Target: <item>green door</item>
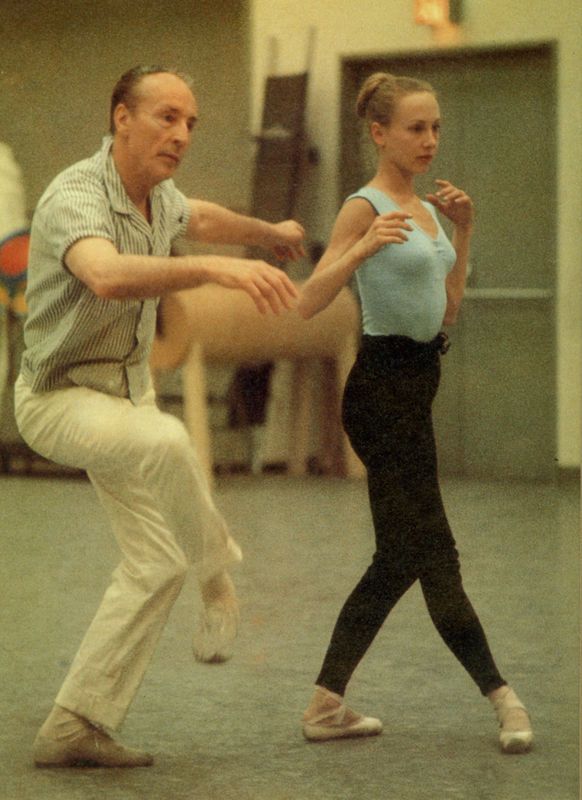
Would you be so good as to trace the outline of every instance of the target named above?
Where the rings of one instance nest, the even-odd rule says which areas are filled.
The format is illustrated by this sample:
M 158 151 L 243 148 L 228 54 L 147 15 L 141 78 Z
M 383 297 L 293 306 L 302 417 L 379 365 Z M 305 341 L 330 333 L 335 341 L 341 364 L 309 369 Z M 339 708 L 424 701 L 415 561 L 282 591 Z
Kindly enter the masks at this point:
M 424 78 L 437 89 L 443 120 L 441 149 L 432 171 L 418 184 L 423 192 L 430 190 L 435 177 L 445 178 L 469 191 L 477 208 L 477 226 L 472 249 L 469 283 L 459 323 L 448 331 L 454 344 L 443 362 L 443 381 L 435 406 L 435 425 L 439 442 L 441 472 L 485 478 L 549 479 L 555 467 L 555 334 L 553 297 L 556 271 L 555 62 L 552 47 L 414 55 L 343 62 L 342 193 L 344 197 L 372 176 L 369 146 L 354 123 L 353 107 L 359 85 L 370 72 L 378 70 Z

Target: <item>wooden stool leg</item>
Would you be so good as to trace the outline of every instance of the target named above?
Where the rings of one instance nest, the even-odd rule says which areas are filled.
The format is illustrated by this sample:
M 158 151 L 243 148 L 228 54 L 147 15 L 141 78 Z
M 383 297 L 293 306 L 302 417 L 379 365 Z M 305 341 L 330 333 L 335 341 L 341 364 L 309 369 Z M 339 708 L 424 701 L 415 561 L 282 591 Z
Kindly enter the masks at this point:
M 310 401 L 309 372 L 306 360 L 299 360 L 294 363 L 293 368 L 291 392 L 291 414 L 289 456 L 289 474 L 295 475 L 304 474 L 307 469 L 307 463 L 309 444 Z
M 210 487 L 213 483 L 213 464 L 207 404 L 207 394 L 205 370 L 203 352 L 200 343 L 194 342 L 183 366 L 182 374 L 183 384 L 184 421 L 198 456 L 201 466 L 207 477 Z
M 320 377 L 318 418 L 320 430 L 318 461 L 323 474 L 342 474 L 342 451 L 340 438 L 342 434 L 341 425 L 341 397 L 338 398 L 336 387 L 336 371 L 333 359 L 327 358 L 321 360 L 321 370 Z

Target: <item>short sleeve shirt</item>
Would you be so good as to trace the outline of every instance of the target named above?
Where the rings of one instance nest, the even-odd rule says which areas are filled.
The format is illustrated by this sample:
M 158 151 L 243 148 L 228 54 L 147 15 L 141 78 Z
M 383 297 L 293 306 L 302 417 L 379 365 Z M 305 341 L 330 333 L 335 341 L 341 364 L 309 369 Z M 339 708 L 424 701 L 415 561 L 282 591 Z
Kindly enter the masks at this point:
M 151 224 L 146 220 L 129 198 L 115 166 L 111 151 L 112 138 L 107 136 L 99 153 L 65 170 L 51 183 L 40 200 L 32 222 L 26 299 L 29 312 L 25 325 L 25 349 L 22 362 L 22 375 L 35 393 L 75 386 L 83 386 L 138 402 L 150 383 L 148 361 L 155 330 L 157 299 L 131 299 L 115 300 L 99 298 L 67 268 L 64 259 L 69 248 L 82 238 L 95 237 L 110 240 L 120 253 L 149 256 L 169 256 L 174 241 L 185 233 L 191 213 L 187 199 L 169 179 L 161 183 L 150 192 Z

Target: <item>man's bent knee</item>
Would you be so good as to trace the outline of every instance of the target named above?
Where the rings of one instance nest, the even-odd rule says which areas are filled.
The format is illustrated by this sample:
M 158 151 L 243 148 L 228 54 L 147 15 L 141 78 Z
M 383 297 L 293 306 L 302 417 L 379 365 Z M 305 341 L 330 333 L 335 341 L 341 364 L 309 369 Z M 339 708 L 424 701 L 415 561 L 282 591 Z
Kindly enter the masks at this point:
M 121 567 L 122 572 L 133 585 L 138 587 L 149 595 L 153 596 L 165 592 L 170 589 L 180 590 L 185 581 L 189 566 L 185 557 L 178 557 L 157 562 L 150 562 L 138 565 L 124 563 Z

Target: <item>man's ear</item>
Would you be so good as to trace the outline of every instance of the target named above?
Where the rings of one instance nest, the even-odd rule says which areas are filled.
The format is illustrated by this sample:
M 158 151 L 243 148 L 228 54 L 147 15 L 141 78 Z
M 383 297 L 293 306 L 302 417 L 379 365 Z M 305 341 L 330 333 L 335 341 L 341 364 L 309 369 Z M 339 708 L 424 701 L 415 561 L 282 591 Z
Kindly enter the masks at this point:
M 122 133 L 126 130 L 130 115 L 130 109 L 123 103 L 119 103 L 114 110 L 113 117 L 116 132 Z

